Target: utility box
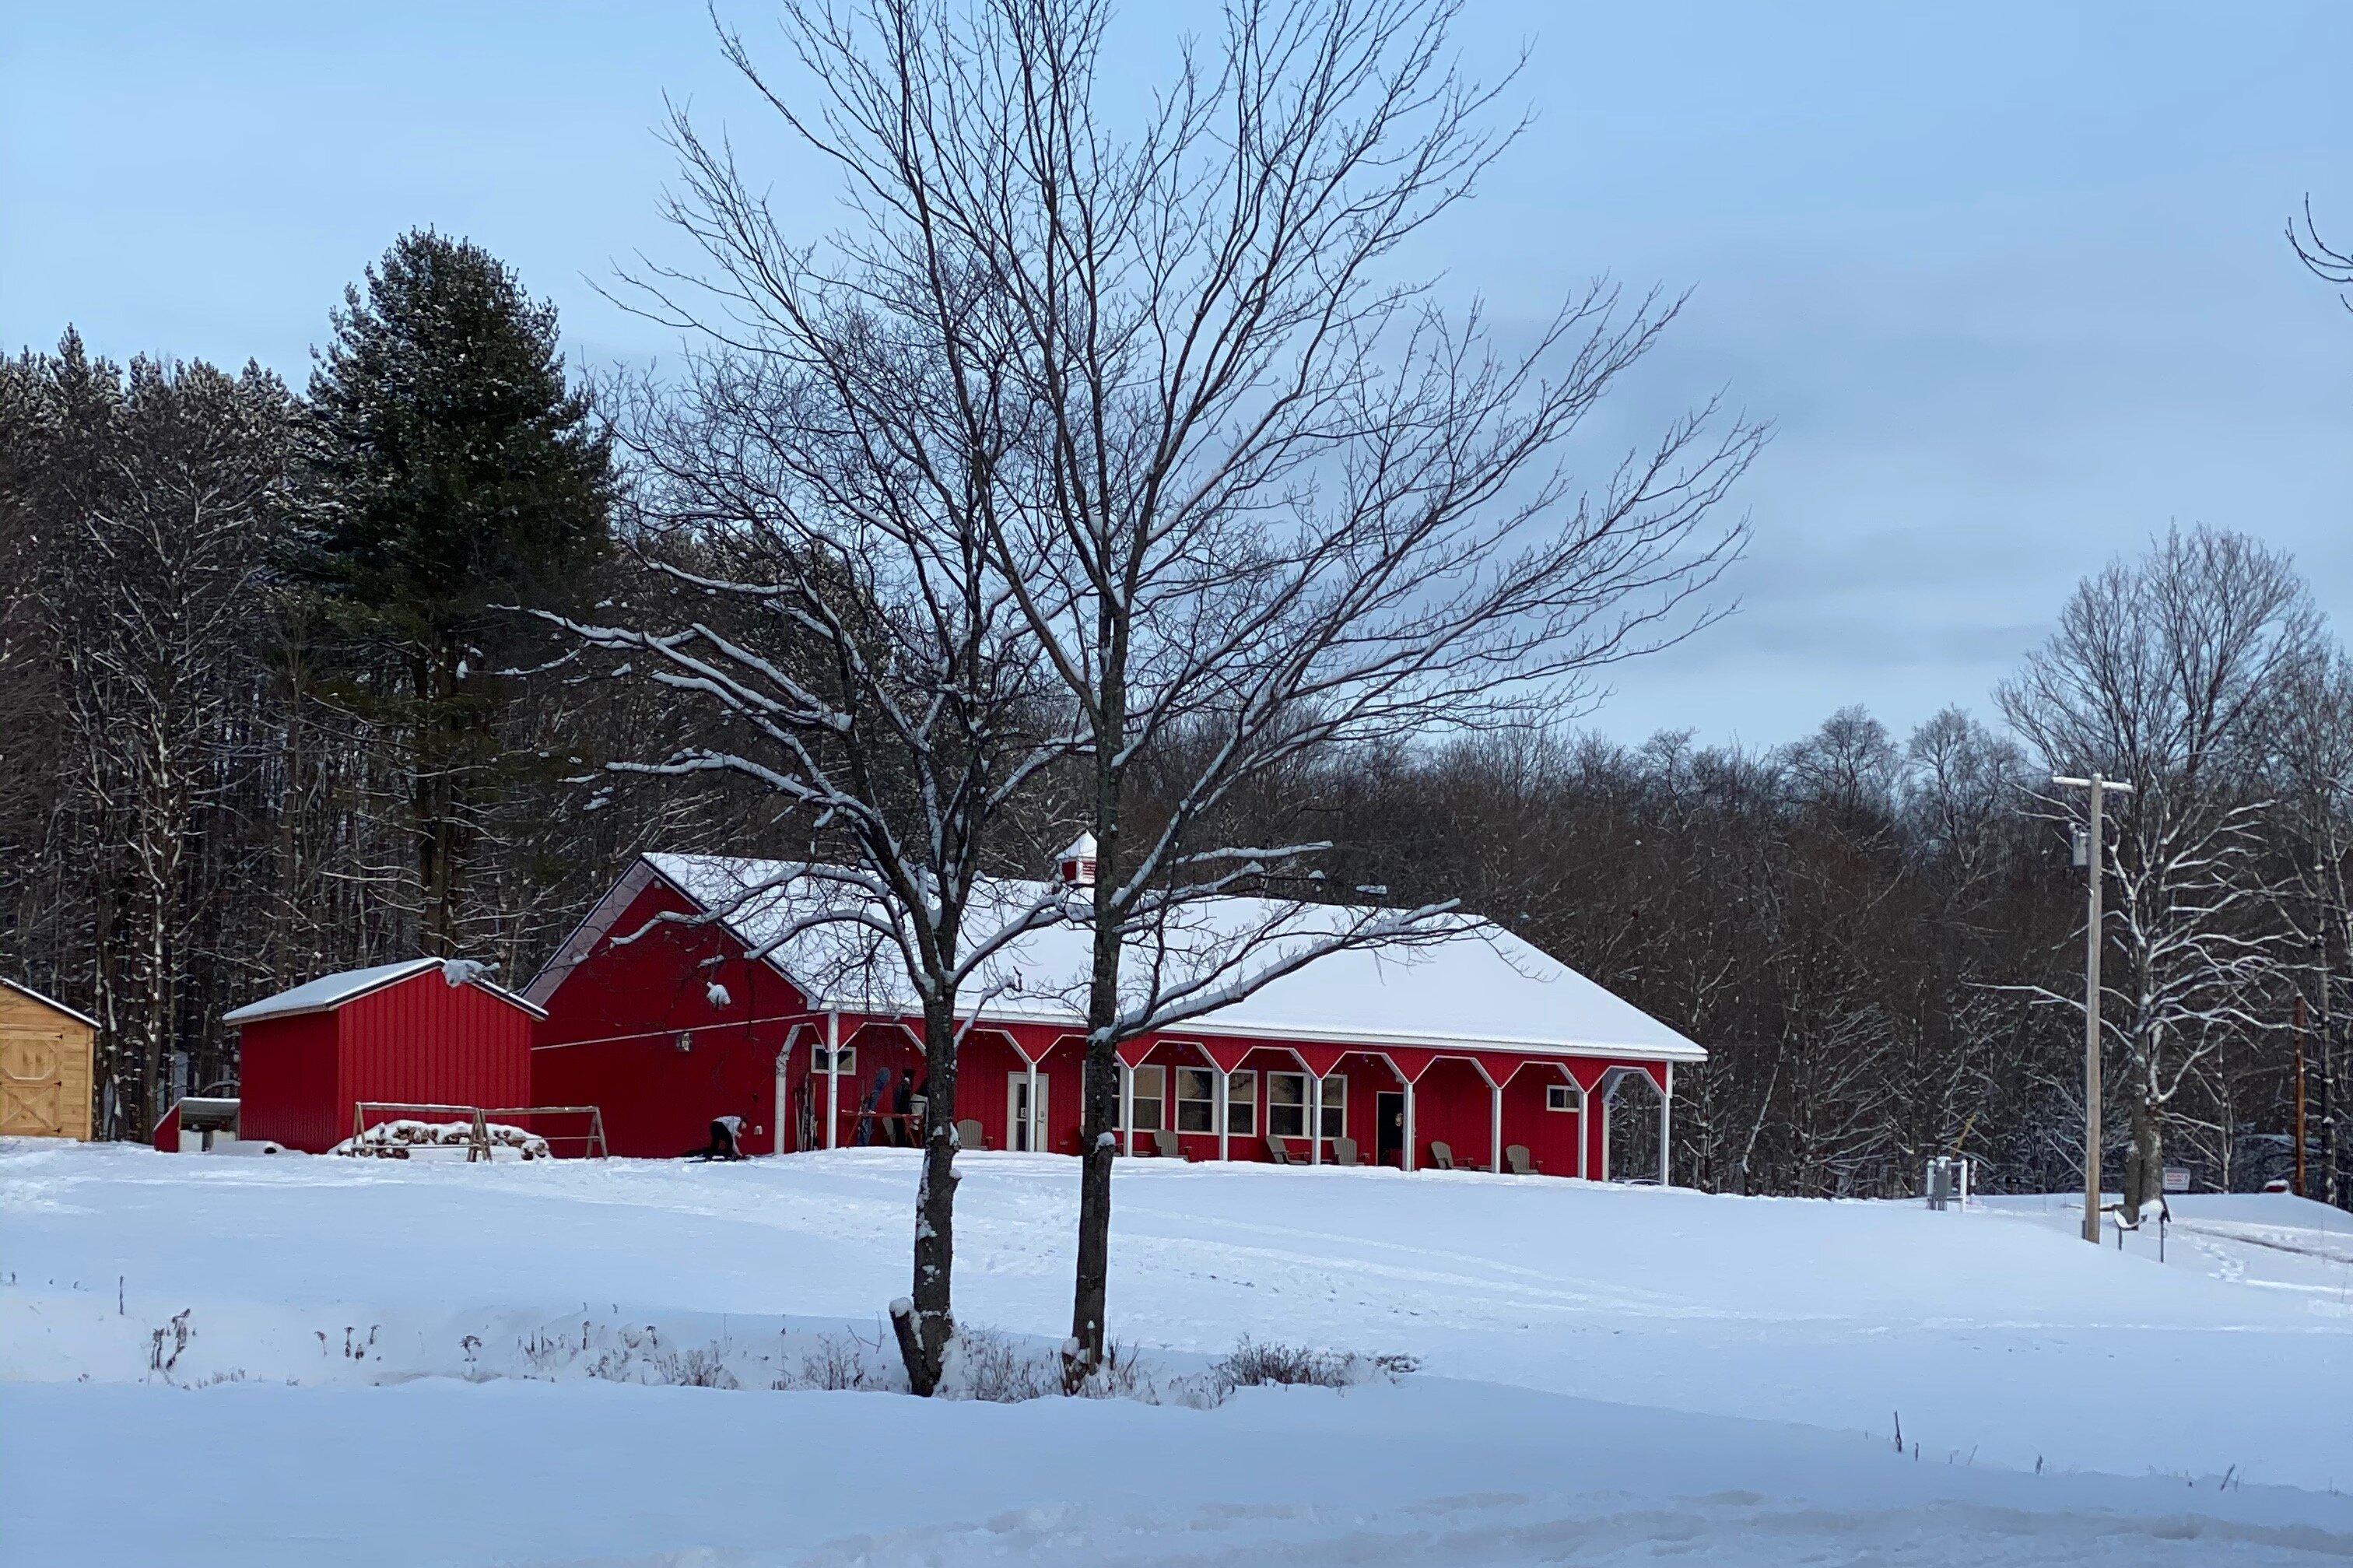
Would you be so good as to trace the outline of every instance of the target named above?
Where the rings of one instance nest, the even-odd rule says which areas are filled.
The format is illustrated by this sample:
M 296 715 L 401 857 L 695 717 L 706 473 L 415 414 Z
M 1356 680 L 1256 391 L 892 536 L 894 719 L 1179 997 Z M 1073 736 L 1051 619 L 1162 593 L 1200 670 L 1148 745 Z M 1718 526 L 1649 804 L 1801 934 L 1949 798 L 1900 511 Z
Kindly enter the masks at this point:
M 1927 1163 L 1925 1182 L 1927 1204 L 1932 1211 L 1941 1212 L 1949 1208 L 1966 1208 L 1970 1186 L 1970 1160 L 1956 1156 L 1933 1157 Z

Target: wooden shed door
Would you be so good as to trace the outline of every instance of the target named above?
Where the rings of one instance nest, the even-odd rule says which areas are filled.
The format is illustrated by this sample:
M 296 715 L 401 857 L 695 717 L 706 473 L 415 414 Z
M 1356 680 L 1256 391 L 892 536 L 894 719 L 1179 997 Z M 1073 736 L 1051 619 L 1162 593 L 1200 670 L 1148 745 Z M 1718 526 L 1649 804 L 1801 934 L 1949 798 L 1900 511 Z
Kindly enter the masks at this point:
M 81 1118 L 78 1113 L 69 1118 L 65 1092 L 68 1078 L 80 1076 L 69 1071 L 69 1044 L 62 1030 L 46 1030 L 16 1022 L 0 1025 L 0 1135 L 50 1136 L 78 1131 Z

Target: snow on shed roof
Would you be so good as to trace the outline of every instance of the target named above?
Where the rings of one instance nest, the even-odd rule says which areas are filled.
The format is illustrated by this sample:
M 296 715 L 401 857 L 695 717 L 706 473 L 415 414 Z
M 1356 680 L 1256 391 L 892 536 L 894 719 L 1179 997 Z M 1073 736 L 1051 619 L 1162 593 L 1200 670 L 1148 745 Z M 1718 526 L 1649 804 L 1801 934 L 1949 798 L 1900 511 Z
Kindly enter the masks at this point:
M 450 984 L 470 983 L 543 1018 L 545 1013 L 530 1000 L 488 981 L 480 966 L 468 960 L 450 960 L 429 957 L 328 974 L 223 1014 L 223 1022 L 240 1024 L 259 1020 L 335 1009 L 369 993 L 429 971 L 443 970 Z
M 1250 993 L 1164 1031 L 1337 1043 L 1480 1046 L 1568 1054 L 1604 1052 L 1655 1059 L 1703 1061 L 1706 1053 L 1691 1040 L 1491 921 L 1461 915 L 1426 925 L 1410 945 L 1359 947 L 1322 953 Z M 860 895 L 797 863 L 650 853 L 641 863 L 783 972 L 822 1010 L 905 1015 L 920 1010 L 897 955 L 863 927 L 807 923 L 814 915 L 862 906 Z M 1140 980 L 1153 962 L 1164 965 L 1164 982 L 1197 983 L 1212 994 L 1233 979 L 1240 951 L 1256 946 L 1244 969 L 1256 973 L 1394 911 L 1228 896 L 1190 906 L 1162 945 L 1132 944 L 1125 969 Z M 1012 939 L 965 993 L 983 997 L 981 1019 L 1072 1026 L 1082 1022 L 1090 940 L 1084 926 L 1057 917 Z M 1067 890 L 1045 882 L 985 879 L 965 924 L 967 940 L 979 940 L 1034 910 L 1055 910 Z M 528 989 L 543 1004 L 567 972 L 608 935 L 648 874 L 637 874 L 617 886 Z
M 0 977 L 0 985 L 45 1006 L 95 1029 L 101 1027 L 96 1019 L 21 982 Z

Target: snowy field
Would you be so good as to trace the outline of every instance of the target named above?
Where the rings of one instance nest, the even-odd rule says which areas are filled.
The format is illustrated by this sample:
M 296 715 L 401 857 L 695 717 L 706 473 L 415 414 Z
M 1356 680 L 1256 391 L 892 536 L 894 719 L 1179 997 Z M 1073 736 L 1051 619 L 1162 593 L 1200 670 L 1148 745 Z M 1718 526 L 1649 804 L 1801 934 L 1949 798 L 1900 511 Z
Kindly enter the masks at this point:
M 2150 1233 L 2094 1253 L 2064 1200 L 2000 1200 L 1963 1215 L 1904 1204 L 1746 1200 L 1538 1180 L 1132 1162 L 1119 1174 L 1113 1330 L 1172 1386 L 1241 1338 L 1422 1358 L 1402 1383 L 1333 1390 L 1247 1390 L 1213 1410 L 1113 1401 L 923 1404 L 892 1393 L 772 1391 L 851 1333 L 880 1338 L 879 1308 L 904 1290 L 913 1157 L 874 1150 L 717 1165 L 624 1161 L 496 1166 L 193 1156 L 0 1143 L 0 1563 L 191 1564 L 886 1564 L 1118 1558 L 1123 1563 L 2287 1563 L 2353 1558 L 2353 1217 L 2284 1197 L 2179 1200 L 2160 1264 Z M 1050 1157 L 969 1157 L 958 1230 L 961 1319 L 1050 1344 L 1065 1330 L 1075 1166 Z

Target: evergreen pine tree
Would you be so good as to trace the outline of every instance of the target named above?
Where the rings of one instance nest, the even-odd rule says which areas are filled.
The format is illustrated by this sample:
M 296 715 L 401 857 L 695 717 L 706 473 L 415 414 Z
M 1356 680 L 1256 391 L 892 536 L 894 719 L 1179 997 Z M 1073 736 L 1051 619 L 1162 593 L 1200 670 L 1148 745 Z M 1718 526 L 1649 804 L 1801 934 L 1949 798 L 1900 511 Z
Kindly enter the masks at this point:
M 506 621 L 492 606 L 551 594 L 607 548 L 615 482 L 610 443 L 586 392 L 566 383 L 554 305 L 529 297 L 513 270 L 477 245 L 427 230 L 404 234 L 333 313 L 334 340 L 317 360 L 310 387 L 315 465 L 324 503 L 295 564 L 336 627 L 363 657 L 346 695 L 359 710 L 410 737 L 409 806 L 415 834 L 420 938 L 432 951 L 458 951 L 465 866 L 480 805 L 501 762 L 497 720 L 505 694 L 482 650 L 500 641 Z

